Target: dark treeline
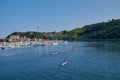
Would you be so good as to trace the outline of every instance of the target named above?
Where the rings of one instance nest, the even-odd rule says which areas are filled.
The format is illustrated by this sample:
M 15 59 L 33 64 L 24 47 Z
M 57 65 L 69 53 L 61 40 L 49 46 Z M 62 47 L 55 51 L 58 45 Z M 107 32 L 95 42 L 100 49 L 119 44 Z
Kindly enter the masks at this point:
M 112 20 L 107 21 L 109 22 L 104 22 L 88 25 L 86 25 L 81 28 L 77 28 L 73 30 L 69 31 L 63 30 L 65 31 L 57 32 L 35 32 L 31 31 L 27 32 L 15 32 L 7 36 L 8 39 L 10 36 L 11 35 L 20 35 L 21 37 L 26 36 L 28 38 L 41 38 L 47 40 L 56 40 L 54 39 L 61 40 L 87 40 L 92 39 L 90 40 L 95 39 L 95 40 L 100 39 L 120 39 L 120 19 L 115 19 L 117 20 L 112 19 Z

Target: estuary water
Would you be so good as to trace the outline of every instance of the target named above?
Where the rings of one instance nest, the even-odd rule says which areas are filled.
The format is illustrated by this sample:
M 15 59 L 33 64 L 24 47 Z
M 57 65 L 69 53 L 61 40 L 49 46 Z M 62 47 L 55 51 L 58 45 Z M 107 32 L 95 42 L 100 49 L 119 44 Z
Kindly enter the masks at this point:
M 0 48 L 0 80 L 120 80 L 120 41 L 83 41 L 79 42 L 70 42 L 66 44 L 53 45 L 47 46 L 28 47 L 26 48 L 16 48 L 5 50 L 1 50 Z M 67 64 L 63 66 L 62 65 L 63 61 L 67 61 Z M 51 54 L 54 53 L 56 50 L 56 54 L 55 55 Z

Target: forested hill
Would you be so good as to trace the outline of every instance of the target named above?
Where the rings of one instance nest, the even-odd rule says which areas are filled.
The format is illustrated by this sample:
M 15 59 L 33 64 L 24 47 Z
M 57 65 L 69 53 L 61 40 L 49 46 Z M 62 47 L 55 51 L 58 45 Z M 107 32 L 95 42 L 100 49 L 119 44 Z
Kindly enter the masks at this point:
M 120 39 L 120 19 L 115 19 L 117 20 L 112 19 L 112 20 L 107 21 L 109 22 L 104 22 L 88 25 L 86 25 L 81 28 L 77 28 L 73 30 L 69 31 L 63 30 L 65 31 L 57 32 L 53 31 L 55 32 L 15 32 L 7 36 L 8 39 L 10 36 L 11 35 L 16 35 L 25 36 L 29 38 L 36 38 L 34 37 L 50 40 L 54 39 L 63 40 L 81 40 L 96 39 Z
M 78 35 L 76 36 L 80 39 L 120 39 L 120 19 L 115 19 L 117 20 L 112 19 L 110 22 L 110 20 L 107 22 L 103 22 L 89 25 L 83 26 L 85 27 L 75 29 L 70 32 L 72 32 Z

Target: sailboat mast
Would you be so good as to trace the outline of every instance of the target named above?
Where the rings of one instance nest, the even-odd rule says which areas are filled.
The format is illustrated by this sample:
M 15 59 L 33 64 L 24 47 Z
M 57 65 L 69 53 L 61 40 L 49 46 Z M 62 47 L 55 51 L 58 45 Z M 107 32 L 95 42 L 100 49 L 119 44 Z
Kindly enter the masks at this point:
M 37 27 L 36 37 L 37 41 L 38 41 L 39 29 L 39 27 Z

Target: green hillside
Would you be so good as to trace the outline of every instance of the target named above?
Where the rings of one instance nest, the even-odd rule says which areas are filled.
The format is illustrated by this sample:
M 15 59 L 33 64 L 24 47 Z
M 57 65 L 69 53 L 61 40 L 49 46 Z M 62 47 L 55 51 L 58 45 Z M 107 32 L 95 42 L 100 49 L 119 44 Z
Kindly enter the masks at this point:
M 9 35 L 6 37 L 9 38 L 10 36 L 11 35 L 19 35 L 23 37 L 24 36 L 26 36 L 28 38 L 37 38 L 35 37 L 49 40 L 56 40 L 54 39 L 63 40 L 81 40 L 96 39 L 120 39 L 120 19 L 115 19 L 117 20 L 111 19 L 113 20 L 109 20 L 108 22 L 104 22 L 88 25 L 86 25 L 81 28 L 77 28 L 73 30 L 69 31 L 63 30 L 65 31 L 57 32 L 32 32 L 34 31 L 28 32 L 15 32 Z
M 120 19 L 115 19 L 117 20 L 112 19 L 111 21 L 98 23 L 84 26 L 84 27 L 72 30 L 73 33 L 76 33 L 79 39 L 120 39 Z

